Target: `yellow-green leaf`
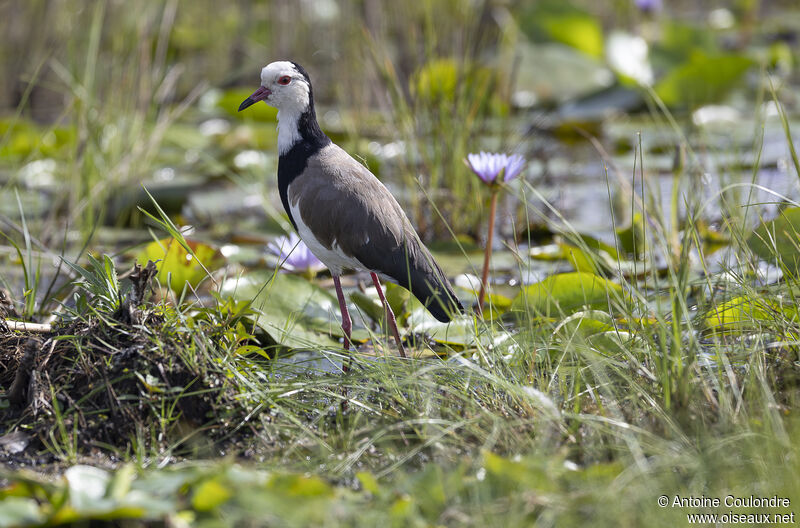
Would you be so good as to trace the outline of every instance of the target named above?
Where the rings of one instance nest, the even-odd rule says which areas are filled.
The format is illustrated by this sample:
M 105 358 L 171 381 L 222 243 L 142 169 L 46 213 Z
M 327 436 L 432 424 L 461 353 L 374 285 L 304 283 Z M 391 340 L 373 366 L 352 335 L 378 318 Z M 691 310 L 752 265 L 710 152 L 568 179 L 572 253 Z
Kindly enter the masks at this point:
M 514 300 L 511 309 L 518 311 L 531 311 L 546 316 L 571 313 L 585 306 L 594 307 L 605 307 L 616 298 L 621 298 L 623 294 L 621 286 L 601 277 L 585 272 L 570 272 L 551 276 L 539 282 L 523 288 Z
M 798 307 L 791 301 L 782 303 L 778 300 L 769 300 L 762 298 L 753 298 L 746 296 L 739 296 L 711 308 L 706 314 L 704 320 L 706 328 L 715 331 L 740 331 L 746 329 L 756 329 L 763 324 L 773 321 L 780 317 L 791 319 L 797 318 Z
M 690 56 L 688 61 L 671 71 L 660 81 L 655 85 L 655 91 L 665 104 L 672 106 L 686 106 L 694 108 L 707 104 L 718 102 L 735 86 L 740 78 L 753 64 L 752 59 L 743 55 L 727 54 L 707 55 L 697 50 Z
M 232 492 L 215 479 L 209 479 L 198 486 L 192 498 L 192 505 L 196 511 L 212 511 L 225 502 L 232 496 Z
M 800 207 L 791 207 L 783 210 L 777 218 L 764 222 L 757 227 L 747 239 L 747 246 L 761 258 L 769 262 L 777 262 L 783 266 L 785 271 L 791 274 L 796 273 L 800 268 Z
M 356 475 L 364 490 L 375 495 L 379 493 L 380 489 L 379 485 L 376 478 L 370 473 L 366 472 L 358 472 Z
M 598 21 L 590 14 L 577 11 L 572 12 L 547 14 L 545 18 L 539 22 L 552 39 L 572 47 L 593 57 L 598 58 L 602 56 L 604 47 L 602 29 Z
M 156 262 L 159 272 L 157 276 L 162 285 L 167 285 L 172 291 L 181 292 L 187 282 L 194 288 L 207 276 L 204 266 L 208 271 L 212 271 L 221 265 L 223 259 L 217 250 L 206 244 L 187 240 L 187 244 L 195 255 L 191 255 L 176 239 L 169 238 L 156 241 L 149 244 L 137 255 L 137 261 L 144 265 L 149 260 Z

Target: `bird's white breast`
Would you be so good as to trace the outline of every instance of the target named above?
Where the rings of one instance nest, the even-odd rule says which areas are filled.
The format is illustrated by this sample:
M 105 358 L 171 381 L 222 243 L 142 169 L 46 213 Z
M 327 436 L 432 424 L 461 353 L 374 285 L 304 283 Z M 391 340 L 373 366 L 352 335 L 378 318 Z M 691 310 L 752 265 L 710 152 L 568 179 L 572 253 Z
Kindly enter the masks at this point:
M 296 224 L 299 236 L 312 252 L 331 272 L 335 276 L 341 275 L 345 269 L 359 270 L 368 271 L 358 260 L 343 253 L 334 241 L 330 250 L 319 242 L 311 230 L 304 222 L 297 202 L 290 204 L 291 215 Z
M 302 139 L 302 137 L 298 127 L 299 113 L 291 110 L 282 110 L 278 110 L 278 147 L 279 155 L 285 154 L 297 143 Z

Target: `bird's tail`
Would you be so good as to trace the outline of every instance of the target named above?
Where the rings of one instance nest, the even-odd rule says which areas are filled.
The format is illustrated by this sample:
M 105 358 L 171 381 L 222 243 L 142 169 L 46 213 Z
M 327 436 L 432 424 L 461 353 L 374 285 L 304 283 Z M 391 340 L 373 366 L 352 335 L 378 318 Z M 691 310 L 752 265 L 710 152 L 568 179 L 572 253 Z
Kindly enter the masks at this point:
M 401 284 L 406 288 L 425 305 L 429 312 L 438 320 L 442 322 L 449 322 L 454 315 L 464 313 L 464 308 L 457 298 L 450 283 L 444 273 L 432 257 L 428 251 L 424 251 L 424 257 L 427 261 L 428 266 L 418 266 L 409 273 L 409 285 Z
M 389 252 L 381 253 L 370 251 L 355 254 L 355 256 L 366 268 L 374 271 L 407 289 L 422 302 L 434 317 L 441 322 L 449 322 L 455 314 L 464 313 L 464 308 L 458 300 L 445 274 L 434 260 L 432 256 L 413 231 L 409 230 L 406 234 L 406 241 Z

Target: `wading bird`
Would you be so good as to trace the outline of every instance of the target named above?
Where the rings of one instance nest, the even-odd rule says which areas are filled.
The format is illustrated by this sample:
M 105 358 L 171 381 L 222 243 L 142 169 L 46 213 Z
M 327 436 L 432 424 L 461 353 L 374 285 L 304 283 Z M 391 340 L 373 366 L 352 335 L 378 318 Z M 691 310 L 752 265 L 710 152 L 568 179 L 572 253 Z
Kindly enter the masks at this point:
M 398 283 L 419 299 L 437 320 L 448 323 L 454 314 L 464 312 L 445 275 L 421 240 L 398 203 L 384 185 L 364 166 L 331 141 L 322 131 L 316 119 L 311 81 L 306 71 L 297 63 L 279 60 L 264 67 L 261 72 L 261 86 L 239 106 L 239 112 L 261 100 L 278 109 L 278 187 L 281 200 L 291 222 L 306 245 L 331 271 L 340 307 L 346 350 L 351 346 L 351 322 L 339 277 L 345 270 L 368 271 L 383 304 L 388 322 L 401 354 L 405 356 L 394 315 L 383 293 L 379 277 Z

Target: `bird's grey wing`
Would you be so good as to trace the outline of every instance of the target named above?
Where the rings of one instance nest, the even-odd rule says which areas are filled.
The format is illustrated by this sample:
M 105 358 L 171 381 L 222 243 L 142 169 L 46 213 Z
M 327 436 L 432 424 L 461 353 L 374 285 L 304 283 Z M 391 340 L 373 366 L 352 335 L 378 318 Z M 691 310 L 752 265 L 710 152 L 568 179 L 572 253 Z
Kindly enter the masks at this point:
M 452 313 L 463 311 L 446 277 L 416 233 L 399 204 L 382 183 L 363 166 L 338 147 L 332 145 L 310 160 L 304 173 L 293 182 L 290 201 L 297 201 L 302 220 L 311 230 L 319 242 L 331 249 L 335 246 L 346 255 L 356 259 L 366 269 L 389 277 L 412 292 L 439 320 L 448 321 Z

